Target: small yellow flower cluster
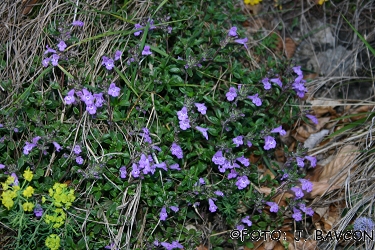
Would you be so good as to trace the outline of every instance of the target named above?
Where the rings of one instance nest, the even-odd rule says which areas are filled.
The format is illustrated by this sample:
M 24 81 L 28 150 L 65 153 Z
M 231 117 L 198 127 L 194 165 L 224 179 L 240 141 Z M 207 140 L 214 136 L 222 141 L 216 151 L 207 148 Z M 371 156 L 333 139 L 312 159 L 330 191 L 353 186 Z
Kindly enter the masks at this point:
M 244 0 L 244 3 L 247 4 L 251 5 L 255 5 L 259 4 L 262 0 Z
M 59 249 L 60 245 L 60 238 L 59 236 L 55 234 L 52 234 L 48 236 L 45 242 L 45 244 L 48 248 L 52 250 L 56 250 Z
M 29 169 L 29 167 L 26 171 L 25 169 L 23 176 L 25 179 L 26 180 L 30 182 L 32 180 L 33 176 L 32 170 L 31 172 Z
M 60 208 L 56 208 L 53 215 L 46 215 L 45 218 L 45 222 L 48 224 L 53 224 L 53 228 L 58 228 L 62 226 L 65 221 L 66 217 L 66 213 Z
M 317 4 L 319 5 L 323 5 L 324 1 L 325 2 L 329 0 L 318 0 Z
M 1 195 L 1 199 L 2 203 L 8 210 L 12 208 L 14 205 L 14 200 L 18 195 L 17 191 L 21 190 L 20 189 L 20 185 L 14 185 L 15 178 L 11 176 L 9 176 L 5 182 L 1 183 L 2 187 L 4 191 Z M 30 186 L 28 186 L 23 190 L 22 195 L 26 198 L 31 198 L 34 193 L 34 188 Z M 33 173 L 28 169 L 24 171 L 23 177 L 24 177 L 26 181 L 30 182 L 31 181 L 33 177 Z M 23 210 L 31 212 L 34 208 L 34 204 L 30 202 L 25 202 L 27 203 L 22 204 Z M 12 186 L 9 185 L 13 184 Z
M 70 205 L 71 207 L 73 201 L 75 200 L 74 191 L 73 189 L 69 189 L 67 188 L 67 184 L 55 183 L 53 187 L 49 189 L 49 194 L 54 200 L 54 205 L 57 207 L 61 207 L 65 206 L 66 209 L 70 208 Z
M 14 178 L 10 176 L 9 176 L 5 182 L 1 183 L 4 191 L 3 192 L 1 195 L 1 199 L 2 203 L 8 210 L 13 207 L 14 203 L 13 199 L 17 197 L 17 192 L 20 188 L 18 185 L 8 186 L 14 182 Z

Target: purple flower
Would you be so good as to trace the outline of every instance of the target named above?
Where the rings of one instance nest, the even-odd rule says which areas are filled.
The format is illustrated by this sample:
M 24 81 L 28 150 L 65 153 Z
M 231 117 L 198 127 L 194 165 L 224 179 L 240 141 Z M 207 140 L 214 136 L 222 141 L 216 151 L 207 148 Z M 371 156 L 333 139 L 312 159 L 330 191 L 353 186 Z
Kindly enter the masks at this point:
M 318 124 L 319 122 L 317 118 L 313 115 L 311 115 L 307 114 L 306 117 L 310 119 L 314 124 Z
M 66 105 L 70 105 L 74 103 L 75 102 L 75 98 L 74 95 L 75 91 L 76 90 L 72 89 L 67 93 L 67 95 L 64 99 Z
M 151 55 L 152 53 L 150 50 L 150 46 L 146 45 L 145 47 L 144 45 L 144 48 L 142 52 L 142 55 L 148 56 L 146 55 Z
M 103 93 L 99 93 L 97 94 L 93 94 L 93 96 L 95 100 L 95 105 L 98 109 L 98 107 L 102 107 L 104 102 L 105 102 L 104 98 L 103 97 Z
M 111 83 L 108 90 L 108 95 L 113 96 L 111 97 L 116 97 L 120 95 L 120 88 L 115 85 L 115 83 Z
M 300 187 L 296 186 L 294 187 L 291 188 L 291 189 L 295 194 L 295 198 L 296 200 L 301 198 L 305 195 L 304 194 Z
M 138 167 L 134 162 L 132 165 L 132 168 L 131 175 L 136 178 L 140 176 L 140 171 Z
M 114 59 L 114 61 L 116 61 L 120 59 L 122 55 L 122 51 L 118 50 L 115 52 Z
M 209 199 L 209 211 L 213 213 L 214 212 L 216 212 L 217 208 L 217 207 L 212 199 Z
M 252 145 L 251 141 L 248 140 L 247 142 L 247 146 L 250 147 L 252 147 Z
M 304 158 L 309 161 L 310 161 L 311 168 L 312 167 L 316 167 L 317 160 L 316 157 L 312 156 L 305 156 Z
M 201 132 L 204 137 L 206 138 L 207 141 L 208 139 L 208 132 L 207 134 L 208 128 L 203 128 L 198 126 L 194 127 L 200 132 Z
M 245 217 L 240 221 L 243 223 L 248 225 L 249 227 L 252 226 L 252 223 L 250 219 L 248 218 L 251 216 L 247 216 Z
M 182 121 L 186 119 L 188 119 L 187 107 L 186 109 L 185 105 L 180 111 L 177 111 L 177 115 L 179 120 Z
M 281 176 L 281 180 L 287 179 L 289 176 L 289 174 L 288 173 L 284 173 L 282 177 Z
M 236 229 L 240 231 L 244 230 L 245 228 L 246 227 L 242 224 L 240 224 L 236 226 Z
M 358 217 L 354 222 L 353 226 L 355 231 L 367 231 L 365 232 L 369 233 L 373 230 L 374 230 L 375 225 L 371 218 L 365 217 Z
M 51 63 L 53 66 L 57 66 L 58 65 L 58 61 L 60 57 L 59 56 L 58 54 L 53 54 L 51 57 Z
M 282 88 L 282 83 L 280 79 L 279 78 L 276 78 L 269 80 L 274 83 L 275 83 Z
M 37 204 L 34 209 L 33 211 L 35 216 L 37 217 L 41 217 L 42 216 L 44 211 L 40 204 Z
M 275 139 L 271 136 L 267 136 L 264 138 L 265 142 L 264 149 L 267 150 L 269 150 L 276 147 L 276 143 Z
M 294 207 L 293 208 L 293 212 L 292 216 L 295 220 L 296 221 L 301 221 L 302 219 L 302 214 L 300 210 Z
M 299 76 L 302 76 L 303 74 L 302 69 L 301 71 L 301 66 L 296 66 L 292 68 L 295 73 Z
M 54 141 L 52 142 L 57 152 L 61 152 L 59 151 L 63 148 L 56 142 Z
M 36 145 L 41 138 L 40 136 L 37 136 L 32 139 L 32 143 Z
M 271 130 L 271 133 L 278 133 L 282 136 L 286 135 L 286 132 L 283 128 L 282 130 L 282 126 L 278 126 L 280 127 L 274 128 L 275 129 Z
M 14 186 L 18 186 L 19 185 L 19 181 L 17 175 L 14 173 L 12 173 L 11 176 L 12 178 L 13 176 L 14 180 L 12 184 Z
M 236 143 L 236 147 L 240 147 L 238 146 L 243 145 L 243 136 L 238 136 L 232 139 L 232 140 L 235 145 Z
M 297 165 L 300 167 L 304 167 L 304 159 L 300 157 L 296 157 Z
M 79 145 L 75 145 L 73 149 L 73 152 L 77 155 L 79 155 L 82 151 L 80 146 Z
M 48 67 L 49 63 L 51 59 L 49 58 L 44 58 L 46 59 L 42 60 L 42 64 L 44 67 Z
M 237 97 L 236 88 L 232 87 L 230 87 L 228 93 L 227 91 L 226 96 L 228 101 L 232 101 Z
M 224 195 L 224 193 L 222 191 L 218 190 L 214 192 L 215 195 L 223 197 Z
M 237 27 L 233 26 L 234 27 L 231 27 L 228 33 L 228 36 L 235 37 L 237 36 Z
M 305 190 L 307 192 L 311 192 L 313 187 L 312 181 L 311 183 L 309 180 L 303 179 L 299 179 L 300 183 L 301 181 L 302 186 L 302 190 Z
M 205 185 L 206 184 L 204 179 L 203 178 L 199 178 L 199 184 L 201 185 Z
M 168 170 L 166 166 L 166 163 L 164 162 L 162 162 L 158 164 L 154 164 L 154 167 L 163 169 L 163 170 L 167 171 Z
M 56 53 L 56 50 L 55 50 L 51 48 L 47 45 L 46 46 L 47 50 L 43 53 L 45 54 L 52 53 Z
M 127 174 L 127 171 L 125 166 L 123 166 L 119 169 L 120 173 L 120 177 L 121 179 L 125 179 Z
M 156 240 L 153 242 L 154 246 L 159 246 L 160 244 L 158 240 Z
M 173 28 L 169 26 L 167 28 L 167 33 L 171 34 Z
M 59 49 L 59 51 L 64 51 L 67 46 L 65 42 L 62 40 L 57 44 L 57 46 Z
M 177 212 L 179 211 L 179 207 L 177 206 L 171 206 L 169 207 L 172 211 Z
M 166 209 L 164 206 L 161 210 L 160 215 L 160 219 L 161 221 L 165 221 L 168 216 L 167 211 L 166 213 Z
M 173 170 L 181 170 L 181 168 L 180 168 L 178 163 L 176 163 L 169 166 L 169 168 Z
M 203 115 L 204 115 L 206 114 L 207 108 L 204 103 L 195 103 L 195 105 L 200 113 Z
M 185 130 L 191 127 L 190 125 L 190 121 L 187 117 L 187 119 L 181 120 L 179 121 L 179 125 L 182 130 Z
M 262 82 L 264 86 L 264 89 L 267 90 L 271 89 L 271 83 L 270 83 L 268 78 L 264 78 L 263 80 L 262 78 Z
M 25 145 L 23 149 L 23 153 L 26 155 L 28 155 L 32 149 L 36 146 L 36 144 L 27 142 L 25 142 Z
M 224 165 L 226 159 L 223 155 L 221 150 L 218 151 L 213 155 L 212 160 L 216 165 Z
M 256 94 L 254 95 L 246 97 L 249 98 L 256 106 L 260 106 L 262 105 L 262 101 L 259 97 L 258 94 Z
M 5 165 L 4 164 L 0 164 L 0 169 L 4 169 L 5 167 Z
M 266 202 L 267 205 L 270 206 L 270 212 L 274 212 L 277 213 L 279 208 L 277 203 L 273 202 Z
M 305 213 L 310 216 L 313 216 L 314 215 L 314 211 L 311 207 L 307 207 L 306 210 L 306 212 Z
M 178 159 L 182 159 L 183 157 L 183 152 L 180 146 L 174 142 L 172 145 L 170 150 L 171 150 L 172 155 L 176 156 Z
M 77 156 L 79 157 L 76 157 L 76 163 L 80 165 L 82 165 L 84 160 L 83 159 L 81 156 Z
M 239 177 L 238 176 L 237 180 L 236 184 L 239 190 L 246 188 L 250 183 L 250 182 L 247 176 L 243 175 L 245 176 Z
M 144 27 L 138 23 L 136 24 L 135 25 L 135 29 L 138 30 L 139 31 L 134 32 L 135 37 L 136 36 L 138 36 L 144 31 L 140 30 L 137 29 L 140 29 Z
M 237 162 L 238 161 L 242 164 L 247 167 L 248 166 L 250 165 L 249 159 L 248 159 L 243 156 L 236 158 Z
M 72 26 L 77 26 L 82 27 L 84 24 L 85 23 L 79 20 L 75 20 L 72 24 Z
M 173 241 L 171 245 L 174 247 L 172 248 L 176 248 L 180 249 L 185 248 L 177 241 Z
M 246 42 L 247 44 L 248 38 L 247 37 L 242 39 L 237 39 L 233 41 L 236 42 L 236 43 L 244 45 L 245 48 L 247 49 L 248 48 Z
M 105 56 L 103 56 L 102 59 L 102 65 L 106 67 L 107 70 L 112 70 L 114 66 L 114 60 Z
M 81 97 L 80 97 L 83 102 L 85 102 L 86 105 L 93 105 L 94 102 L 94 98 L 91 92 L 84 88 L 83 90 L 82 88 L 82 93 Z

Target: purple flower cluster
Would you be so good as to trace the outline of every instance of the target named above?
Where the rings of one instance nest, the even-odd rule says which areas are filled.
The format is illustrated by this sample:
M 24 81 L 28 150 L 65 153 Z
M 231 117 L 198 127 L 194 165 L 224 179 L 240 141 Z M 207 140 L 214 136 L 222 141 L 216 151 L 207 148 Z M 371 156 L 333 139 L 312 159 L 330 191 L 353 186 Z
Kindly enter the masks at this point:
M 95 93 L 93 94 L 85 88 L 83 88 L 82 91 L 76 91 L 73 89 L 70 90 L 64 98 L 65 104 L 68 105 L 76 104 L 77 99 L 76 101 L 75 95 L 83 102 L 85 103 L 86 107 L 86 111 L 88 111 L 88 113 L 92 115 L 96 114 L 98 108 L 102 107 L 105 101 L 103 97 L 103 93 Z M 107 93 L 111 96 L 116 97 L 120 95 L 120 91 L 121 89 L 114 84 L 116 83 L 111 83 L 108 89 Z
M 310 162 L 310 166 L 312 167 L 316 167 L 317 161 L 317 159 L 313 156 L 305 156 L 304 158 L 300 157 L 297 156 L 296 158 L 297 166 L 301 167 L 301 168 L 305 166 L 305 164 L 304 160 L 308 160 Z
M 187 111 L 187 108 L 184 106 L 181 110 L 177 112 L 177 114 L 179 121 L 179 125 L 182 130 L 185 130 L 191 127 L 190 124 L 190 122 Z
M 114 55 L 113 58 L 108 58 L 110 57 L 104 56 L 102 58 L 102 65 L 106 67 L 107 70 L 112 70 L 114 66 L 114 62 L 120 59 L 122 55 L 122 51 L 118 50 L 117 50 Z
M 297 76 L 293 84 L 292 83 L 292 88 L 296 91 L 297 95 L 301 98 L 303 98 L 305 94 L 308 90 L 307 89 L 304 85 L 306 81 L 304 80 L 303 79 L 303 73 L 301 69 L 301 66 L 295 66 L 297 67 L 293 67 L 293 72 L 297 74 Z
M 78 144 L 74 146 L 73 151 L 75 155 L 76 153 L 76 157 L 75 160 L 77 164 L 82 165 L 84 161 L 84 160 L 80 154 L 82 151 L 81 147 Z
M 293 211 L 292 218 L 296 221 L 301 221 L 302 219 L 302 212 L 309 216 L 313 216 L 314 212 L 312 208 L 310 207 L 306 207 L 306 205 L 302 203 L 299 204 L 299 210 L 297 207 L 293 207 Z
M 44 53 L 44 59 L 42 60 L 42 64 L 44 67 L 48 67 L 51 63 L 53 66 L 57 66 L 58 65 L 61 54 L 60 54 L 54 49 L 53 49 L 47 45 L 46 46 L 46 50 Z M 57 49 L 61 52 L 64 52 L 67 47 L 67 45 L 65 41 L 63 41 L 70 37 L 70 32 L 68 32 L 65 37 L 62 34 L 62 39 L 60 38 L 58 43 L 56 45 Z M 75 26 L 79 26 L 81 27 L 85 24 L 81 21 L 77 20 L 70 25 Z M 51 53 L 52 55 L 48 57 L 48 53 L 49 55 Z

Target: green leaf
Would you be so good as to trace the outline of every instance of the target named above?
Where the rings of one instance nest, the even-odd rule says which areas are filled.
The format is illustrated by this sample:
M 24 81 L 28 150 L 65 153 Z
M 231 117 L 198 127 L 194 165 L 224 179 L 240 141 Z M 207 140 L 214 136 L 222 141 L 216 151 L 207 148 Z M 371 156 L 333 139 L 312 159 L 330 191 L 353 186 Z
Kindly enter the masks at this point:
M 79 113 L 79 112 L 78 108 L 74 107 L 73 106 L 73 111 L 77 116 Z
M 172 68 L 168 70 L 170 71 L 168 72 L 175 73 L 179 73 L 182 71 L 178 68 Z

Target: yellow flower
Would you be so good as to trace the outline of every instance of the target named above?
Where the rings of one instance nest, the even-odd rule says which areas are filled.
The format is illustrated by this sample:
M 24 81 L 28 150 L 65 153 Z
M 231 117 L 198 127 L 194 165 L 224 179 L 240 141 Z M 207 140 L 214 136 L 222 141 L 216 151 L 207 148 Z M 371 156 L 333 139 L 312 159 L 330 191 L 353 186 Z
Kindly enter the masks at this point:
M 46 199 L 43 195 L 42 199 L 42 203 L 45 203 Z
M 15 179 L 13 178 L 15 177 L 9 176 L 6 181 L 7 182 L 5 183 L 9 185 L 13 183 Z
M 16 185 L 18 186 L 14 186 L 12 187 L 15 192 L 19 190 L 20 190 L 20 186 Z
M 59 249 L 60 245 L 60 238 L 59 236 L 55 234 L 52 234 L 48 236 L 45 242 L 45 244 L 48 248 L 52 250 L 56 250 Z
M 262 0 L 244 0 L 245 5 L 246 4 L 255 5 L 259 4 Z
M 35 205 L 30 202 L 27 202 L 22 205 L 24 211 L 29 211 L 29 212 L 33 211 L 34 206 Z
M 31 197 L 32 196 L 34 192 L 34 188 L 30 186 L 28 186 L 23 192 L 23 196 L 27 198 Z
M 13 207 L 14 203 L 12 199 L 13 198 L 7 197 L 3 197 L 2 199 L 2 203 L 8 210 Z
M 325 2 L 329 0 L 318 0 L 318 4 L 317 2 L 318 5 L 323 5 L 324 1 Z
M 28 168 L 26 171 L 25 169 L 23 176 L 26 180 L 30 182 L 32 180 L 33 176 L 32 170 L 31 172 Z

